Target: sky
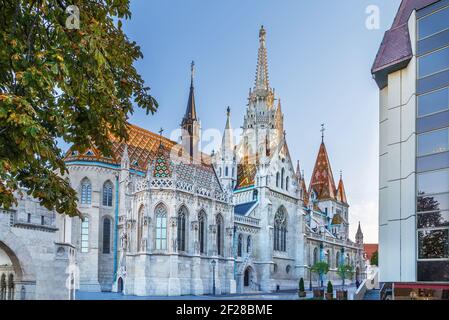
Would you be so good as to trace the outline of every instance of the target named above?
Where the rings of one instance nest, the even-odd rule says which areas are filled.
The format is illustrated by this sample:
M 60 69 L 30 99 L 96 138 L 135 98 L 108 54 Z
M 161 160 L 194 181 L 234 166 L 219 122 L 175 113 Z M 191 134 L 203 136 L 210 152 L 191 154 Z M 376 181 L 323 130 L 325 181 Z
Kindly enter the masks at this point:
M 315 162 L 321 138 L 320 125 L 325 124 L 325 141 L 335 179 L 342 169 L 350 210 L 350 238 L 354 237 L 359 220 L 367 243 L 376 243 L 378 238 L 378 88 L 371 76 L 370 69 L 385 31 L 390 27 L 401 0 L 243 0 L 150 0 L 132 0 L 131 5 L 132 19 L 124 22 L 124 29 L 129 37 L 140 45 L 144 58 L 136 63 L 136 67 L 160 105 L 155 115 L 147 115 L 139 109 L 130 117 L 130 122 L 156 132 L 163 126 L 166 137 L 178 127 L 185 112 L 190 81 L 190 62 L 195 61 L 195 94 L 197 110 L 203 130 L 214 128 L 223 130 L 226 118 L 226 107 L 231 106 L 233 128 L 242 127 L 249 88 L 253 87 L 256 69 L 259 27 L 263 24 L 267 32 L 266 36 L 270 85 L 281 99 L 290 153 L 294 164 L 298 159 L 308 182 Z M 370 29 L 365 26 L 370 14 L 365 11 L 373 5 L 379 9 L 379 28 Z

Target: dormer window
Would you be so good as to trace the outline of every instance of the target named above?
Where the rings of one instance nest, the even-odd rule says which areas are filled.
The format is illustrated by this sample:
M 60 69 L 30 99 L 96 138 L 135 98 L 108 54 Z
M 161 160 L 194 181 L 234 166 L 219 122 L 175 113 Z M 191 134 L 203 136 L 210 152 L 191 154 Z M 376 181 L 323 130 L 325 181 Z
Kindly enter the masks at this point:
M 94 154 L 92 150 L 88 150 L 85 154 L 85 155 L 90 156 L 94 156 Z

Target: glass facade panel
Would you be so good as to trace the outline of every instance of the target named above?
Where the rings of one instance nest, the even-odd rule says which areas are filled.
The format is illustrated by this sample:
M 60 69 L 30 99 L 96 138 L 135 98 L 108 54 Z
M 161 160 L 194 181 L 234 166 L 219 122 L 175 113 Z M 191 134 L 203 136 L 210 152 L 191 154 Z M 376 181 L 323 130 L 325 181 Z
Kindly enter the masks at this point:
M 417 280 L 422 281 L 443 282 L 449 280 L 449 118 L 449 1 L 444 0 L 418 11 L 419 19 L 417 23 L 418 39 L 417 47 L 418 65 L 418 79 L 416 85 L 417 93 L 417 114 L 416 127 L 417 137 L 416 160 L 417 182 L 417 241 L 418 245 Z
M 417 206 L 417 211 L 419 212 L 423 212 L 441 210 L 449 210 L 449 193 L 444 193 L 446 194 L 441 194 L 425 196 L 420 196 L 418 197 Z
M 449 170 L 442 170 L 440 171 L 429 172 L 423 173 L 418 175 L 418 194 L 421 195 L 440 193 L 449 192 Z
M 449 47 L 439 50 L 424 56 L 419 57 L 418 65 L 419 63 L 418 69 L 418 73 L 420 78 L 442 71 L 449 68 Z
M 420 133 L 443 128 L 449 126 L 449 111 L 445 111 L 439 113 L 420 118 L 418 119 L 417 124 L 417 132 Z
M 421 18 L 418 22 L 418 35 L 419 39 L 421 39 L 442 31 L 449 28 L 449 7 L 436 12 L 428 16 Z
M 444 152 L 449 150 L 449 130 L 447 129 L 440 130 L 429 132 L 418 136 L 418 156 L 426 155 L 435 153 Z
M 449 29 L 446 30 L 437 34 L 433 36 L 420 41 L 419 40 L 417 50 L 418 55 L 422 55 L 432 51 L 436 50 L 445 46 L 449 41 Z
M 423 116 L 445 110 L 449 109 L 449 88 L 443 88 L 445 89 L 438 90 L 418 97 L 418 116 Z
M 443 230 L 428 230 L 418 231 L 418 247 L 419 259 L 434 259 L 449 258 L 449 245 L 448 228 Z
M 418 214 L 418 228 L 426 228 L 445 227 L 449 226 L 449 211 L 437 211 L 433 212 L 430 212 Z
M 423 282 L 427 281 L 431 282 L 435 281 L 438 282 L 449 281 L 449 261 L 418 261 L 418 272 L 417 276 L 419 281 L 423 281 Z
M 420 172 L 443 169 L 449 167 L 449 152 L 445 152 L 443 153 L 439 153 L 427 156 L 417 158 L 417 171 Z

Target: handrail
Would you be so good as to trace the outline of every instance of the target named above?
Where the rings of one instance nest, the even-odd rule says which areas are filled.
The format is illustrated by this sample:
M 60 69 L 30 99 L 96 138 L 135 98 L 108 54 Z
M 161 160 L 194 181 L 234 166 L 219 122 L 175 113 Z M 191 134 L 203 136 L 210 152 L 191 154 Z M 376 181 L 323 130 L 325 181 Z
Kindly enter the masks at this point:
M 362 282 L 353 295 L 353 300 L 363 300 L 364 297 L 366 293 L 367 289 L 366 282 L 367 284 L 367 279 L 366 279 L 362 281 Z

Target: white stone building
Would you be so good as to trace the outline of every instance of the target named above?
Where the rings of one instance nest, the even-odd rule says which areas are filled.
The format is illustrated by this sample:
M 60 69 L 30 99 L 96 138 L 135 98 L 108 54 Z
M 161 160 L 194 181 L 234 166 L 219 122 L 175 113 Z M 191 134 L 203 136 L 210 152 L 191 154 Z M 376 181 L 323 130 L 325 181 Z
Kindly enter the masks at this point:
M 275 104 L 275 92 L 269 85 L 265 30 L 261 27 L 255 87 L 250 92 L 243 133 L 239 143 L 235 143 L 232 132 L 229 107 L 221 149 L 210 157 L 199 150 L 201 128 L 195 104 L 192 67 L 192 78 L 186 112 L 182 120 L 182 145 L 161 136 L 129 123 L 127 142 L 112 137 L 112 156 L 103 156 L 95 146 L 81 152 L 70 149 L 65 158 L 71 185 L 78 191 L 79 207 L 84 219 L 49 215 L 50 226 L 34 226 L 34 216 L 26 229 L 11 226 L 8 215 L 0 215 L 0 245 L 6 244 L 21 261 L 22 269 L 14 267 L 14 273 L 16 289 L 23 280 L 26 292 L 35 291 L 38 298 L 59 294 L 71 297 L 61 282 L 59 291 L 39 283 L 39 276 L 54 274 L 53 281 L 59 281 L 61 273 L 57 270 L 42 272 L 32 268 L 57 268 L 72 262 L 80 272 L 69 276 L 82 291 L 116 291 L 131 295 L 195 295 L 258 291 L 269 291 L 297 288 L 300 277 L 310 280 L 310 267 L 318 261 L 327 261 L 331 268 L 326 278 L 337 284 L 341 281 L 335 273 L 339 264 L 350 264 L 357 270 L 360 281 L 364 274 L 363 251 L 363 236 L 359 227 L 355 243 L 349 239 L 349 208 L 342 179 L 336 187 L 324 141 L 321 142 L 309 189 L 298 165 L 296 169 L 290 156 L 283 125 L 284 120 L 280 100 Z M 41 250 L 52 264 L 29 262 L 40 259 Z M 24 219 L 27 210 L 18 209 L 19 219 Z M 27 206 L 33 200 L 29 199 L 20 203 Z M 3 229 L 13 234 L 4 237 Z M 32 249 L 39 243 L 40 250 Z
M 243 123 L 243 132 L 239 143 L 235 146 L 230 121 L 230 109 L 227 110 L 227 119 L 221 148 L 213 157 L 215 167 L 224 187 L 233 194 L 236 248 L 235 252 L 236 266 L 236 278 L 238 291 L 267 291 L 297 288 L 298 278 L 310 279 L 310 267 L 318 261 L 327 261 L 330 267 L 327 279 L 339 282 L 336 270 L 341 263 L 352 265 L 356 271 L 356 278 L 360 279 L 364 277 L 365 267 L 362 256 L 363 250 L 363 236 L 359 227 L 356 243 L 349 239 L 349 230 L 348 205 L 342 178 L 336 188 L 324 141 L 321 144 L 309 188 L 306 188 L 304 177 L 299 168 L 299 161 L 295 170 L 289 151 L 283 124 L 284 116 L 282 112 L 280 99 L 275 99 L 275 93 L 269 84 L 265 29 L 261 27 L 259 35 L 260 42 L 254 88 L 250 90 L 247 108 Z
M 36 299 L 55 300 L 62 300 L 73 299 L 76 279 L 76 248 L 63 240 L 63 236 L 57 225 L 60 225 L 61 217 L 41 206 L 38 201 L 24 194 L 20 199 L 17 206 L 9 210 L 0 209 L 0 300 L 32 300 Z

